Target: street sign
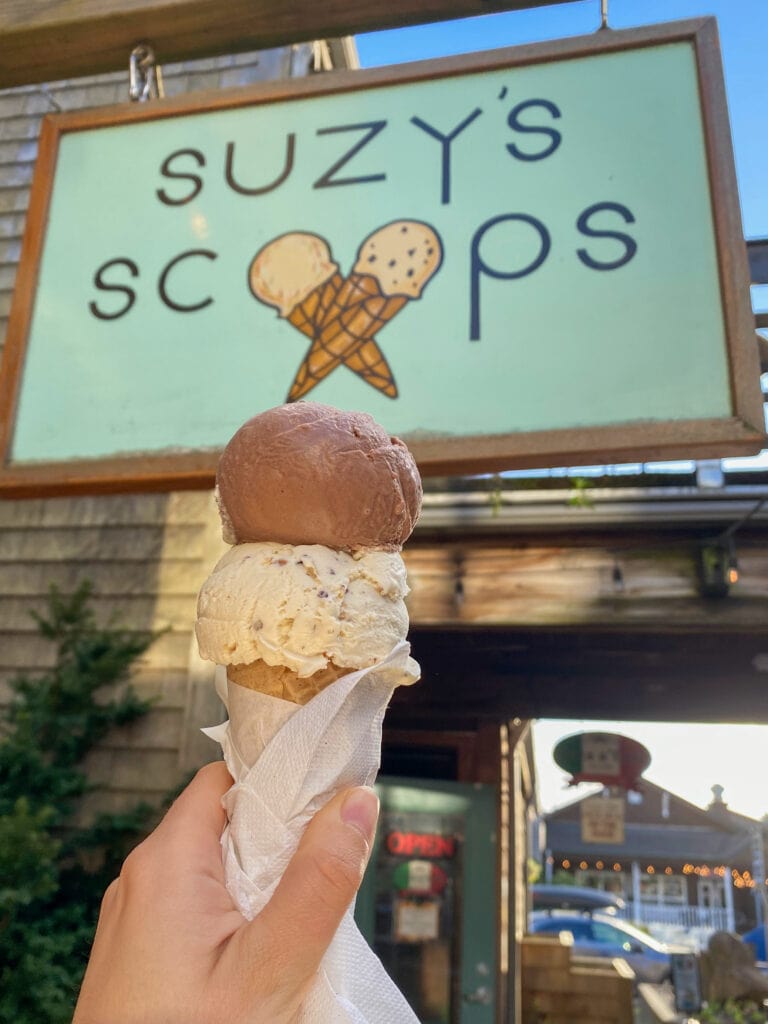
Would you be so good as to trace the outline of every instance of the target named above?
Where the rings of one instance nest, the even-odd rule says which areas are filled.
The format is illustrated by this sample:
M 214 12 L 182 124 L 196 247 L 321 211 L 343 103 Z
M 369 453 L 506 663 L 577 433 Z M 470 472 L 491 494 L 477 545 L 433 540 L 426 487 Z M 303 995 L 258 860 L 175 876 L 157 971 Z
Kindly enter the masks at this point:
M 379 70 L 50 117 L 45 122 L 0 385 L 0 487 L 12 494 L 211 486 L 218 451 L 237 426 L 253 414 L 286 400 L 307 399 L 367 411 L 410 444 L 424 474 L 755 452 L 763 441 L 762 407 L 749 288 L 714 21 L 704 19 Z

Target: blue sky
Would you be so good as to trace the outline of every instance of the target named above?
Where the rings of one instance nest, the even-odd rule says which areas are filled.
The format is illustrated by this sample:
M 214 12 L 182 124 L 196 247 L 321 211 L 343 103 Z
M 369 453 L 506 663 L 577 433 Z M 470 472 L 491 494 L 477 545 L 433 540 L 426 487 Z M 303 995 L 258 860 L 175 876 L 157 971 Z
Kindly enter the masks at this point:
M 648 777 L 702 807 L 711 800 L 710 786 L 717 783 L 726 786 L 725 798 L 733 809 L 758 818 L 768 811 L 768 791 L 763 764 L 768 743 L 768 726 L 687 726 L 664 724 L 549 721 L 536 724 L 535 735 L 540 791 L 545 810 L 582 796 L 585 788 L 565 789 L 565 774 L 553 764 L 550 752 L 559 738 L 583 730 L 612 728 L 643 742 L 653 755 Z M 609 0 L 609 26 L 616 29 L 710 15 L 718 19 L 745 236 L 768 238 L 768 77 L 765 70 L 768 47 L 768 0 Z M 362 67 L 371 67 L 591 33 L 600 25 L 600 0 L 578 0 L 533 9 L 357 36 L 357 45 Z M 768 285 L 753 292 L 754 308 L 768 309 Z

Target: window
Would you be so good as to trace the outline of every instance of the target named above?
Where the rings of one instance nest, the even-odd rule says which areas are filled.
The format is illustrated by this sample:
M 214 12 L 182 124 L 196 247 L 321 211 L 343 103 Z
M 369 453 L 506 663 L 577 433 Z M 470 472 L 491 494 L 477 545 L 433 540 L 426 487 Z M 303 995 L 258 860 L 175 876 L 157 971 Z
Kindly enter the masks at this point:
M 592 938 L 592 922 L 588 919 L 582 919 L 576 918 L 565 920 L 561 917 L 557 917 L 539 924 L 536 929 L 537 932 L 568 932 L 572 934 L 575 941 L 584 940 L 588 940 Z
M 629 951 L 631 945 L 628 936 L 617 928 L 602 922 L 594 921 L 592 926 L 594 939 L 598 942 L 624 948 Z
M 698 884 L 698 903 L 700 907 L 711 908 L 722 908 L 725 904 L 724 882 L 719 878 L 714 878 L 710 879 L 699 879 Z
M 685 905 L 687 901 L 686 879 L 682 876 L 668 875 L 658 875 L 644 875 L 640 880 L 640 895 L 642 903 L 652 903 L 664 905 Z

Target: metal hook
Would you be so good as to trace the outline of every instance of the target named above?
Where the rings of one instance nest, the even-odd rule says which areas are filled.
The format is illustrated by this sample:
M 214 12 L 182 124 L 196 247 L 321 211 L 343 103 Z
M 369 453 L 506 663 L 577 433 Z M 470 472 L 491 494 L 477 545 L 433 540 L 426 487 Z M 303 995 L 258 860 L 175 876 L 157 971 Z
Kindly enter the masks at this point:
M 162 98 L 163 94 L 162 76 L 161 71 L 156 62 L 154 51 L 147 43 L 137 44 L 131 52 L 129 60 L 129 97 L 132 102 L 144 102 L 152 98 Z

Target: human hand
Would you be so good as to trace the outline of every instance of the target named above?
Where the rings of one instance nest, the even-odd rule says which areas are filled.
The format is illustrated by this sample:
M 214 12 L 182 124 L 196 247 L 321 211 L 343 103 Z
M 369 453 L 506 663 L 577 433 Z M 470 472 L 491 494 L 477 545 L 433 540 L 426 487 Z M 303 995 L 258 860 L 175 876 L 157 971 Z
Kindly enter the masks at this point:
M 222 761 L 204 767 L 170 809 L 158 828 L 128 856 L 119 877 L 105 893 L 93 948 L 72 1024 L 287 1024 L 293 1020 L 312 983 L 323 956 L 361 882 L 372 844 L 379 809 L 374 792 L 363 787 L 345 791 L 329 802 L 310 823 L 270 902 L 252 922 L 244 920 L 225 887 L 220 838 L 226 820 L 220 799 L 233 782 Z

